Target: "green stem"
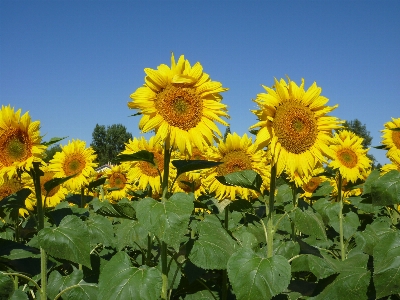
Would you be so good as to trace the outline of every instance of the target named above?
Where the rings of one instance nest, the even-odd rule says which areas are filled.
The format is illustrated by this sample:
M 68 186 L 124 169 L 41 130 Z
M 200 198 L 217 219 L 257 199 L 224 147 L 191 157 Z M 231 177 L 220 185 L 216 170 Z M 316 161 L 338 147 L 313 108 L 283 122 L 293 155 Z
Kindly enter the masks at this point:
M 294 208 L 297 207 L 296 187 L 296 186 L 294 182 L 291 184 L 292 196 L 292 203 Z M 291 222 L 292 235 L 291 233 L 292 239 L 294 242 L 296 238 L 296 233 L 295 224 L 293 220 Z
M 162 275 L 162 290 L 161 297 L 163 300 L 167 300 L 168 294 L 168 274 L 167 255 L 167 245 L 163 240 L 161 243 L 161 255 Z
M 86 188 L 82 187 L 81 190 L 81 199 L 80 208 L 84 208 L 86 205 L 85 197 L 84 193 L 84 189 Z
M 38 222 L 38 232 L 44 228 L 44 213 L 41 190 L 40 179 L 42 172 L 39 167 L 40 167 L 40 163 L 34 161 L 33 166 L 33 176 L 32 176 L 34 183 L 37 206 Z M 41 295 L 41 299 L 47 299 L 47 256 L 45 250 L 40 246 L 41 260 L 41 290 L 40 288 Z
M 31 282 L 35 285 L 38 290 L 40 290 L 40 286 L 31 278 L 22 274 L 16 273 L 5 273 L 7 272 L 3 273 L 4 275 L 13 276 L 17 276 L 25 279 Z
M 164 147 L 164 170 L 163 179 L 161 184 L 162 194 L 162 201 L 166 201 L 168 197 L 167 198 L 168 190 L 169 168 L 169 166 L 171 155 L 171 151 L 168 140 L 167 142 L 166 140 Z
M 274 202 L 275 195 L 276 181 L 276 165 L 271 165 L 271 179 L 270 186 L 269 201 L 268 205 L 267 226 L 267 257 L 269 258 L 273 256 L 273 240 L 274 228 L 273 224 Z
M 226 300 L 227 299 L 228 291 L 228 279 L 227 270 L 225 269 L 226 270 L 222 270 L 222 300 Z M 224 226 L 227 231 L 228 231 L 229 211 L 229 206 L 228 204 L 225 208 L 225 213 Z
M 340 207 L 339 210 L 339 228 L 340 240 L 341 260 L 344 261 L 345 259 L 345 252 L 343 234 L 343 211 L 342 213 L 343 208 L 342 189 L 342 177 L 339 171 L 338 173 L 338 199 Z

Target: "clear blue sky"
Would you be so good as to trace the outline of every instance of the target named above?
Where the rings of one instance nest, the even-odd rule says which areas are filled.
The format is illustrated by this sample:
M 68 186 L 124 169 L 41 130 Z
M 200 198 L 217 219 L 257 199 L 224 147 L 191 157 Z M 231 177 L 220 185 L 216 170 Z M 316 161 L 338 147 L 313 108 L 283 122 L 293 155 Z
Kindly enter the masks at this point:
M 241 135 L 248 131 L 248 127 L 257 122 L 250 110 L 256 107 L 252 99 L 263 90 L 261 84 L 272 85 L 273 79 L 288 76 L 297 83 L 304 77 L 308 88 L 315 80 L 322 89 L 322 94 L 330 99 L 327 104 L 340 106 L 330 114 L 348 120 L 358 119 L 365 124 L 373 137 L 372 145 L 380 145 L 383 124 L 400 116 L 400 1 L 371 1 L 367 0 L 351 1 L 233 1 L 0 1 L 0 103 L 31 112 L 32 120 L 41 120 L 41 132 L 47 140 L 55 136 L 81 139 L 90 144 L 92 131 L 96 124 L 107 125 L 121 123 L 135 136 L 141 136 L 138 127 L 139 117 L 127 117 L 135 112 L 127 108 L 130 94 L 143 84 L 145 67 L 155 68 L 162 63 L 169 64 L 172 50 L 176 56 L 183 54 L 193 64 L 199 60 L 213 80 L 219 81 L 231 90 L 223 94 L 225 103 L 229 106 L 231 129 Z M 371 153 L 383 164 L 387 162 L 384 150 L 371 149 Z

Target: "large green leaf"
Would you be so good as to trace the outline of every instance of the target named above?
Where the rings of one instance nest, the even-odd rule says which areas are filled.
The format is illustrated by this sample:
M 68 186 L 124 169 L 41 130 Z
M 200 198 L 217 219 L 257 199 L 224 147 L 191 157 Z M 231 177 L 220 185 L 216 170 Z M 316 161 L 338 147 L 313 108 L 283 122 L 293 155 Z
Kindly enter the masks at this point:
M 291 276 L 291 269 L 290 265 L 285 257 L 278 255 L 268 258 L 262 256 L 247 248 L 241 248 L 231 256 L 228 262 L 228 275 L 237 299 L 270 299 L 274 296 L 281 293 L 288 287 Z
M 378 299 L 379 298 L 393 294 L 396 294 L 400 293 L 400 231 L 393 231 L 382 235 L 373 250 L 374 260 L 374 272 L 373 279 Z
M 151 300 L 158 299 L 161 293 L 162 282 L 161 273 L 157 268 L 150 268 L 146 266 L 142 266 L 138 268 L 132 266 L 129 256 L 123 252 L 119 252 L 111 258 L 111 259 L 104 267 L 101 272 L 99 279 L 99 300 L 107 300 L 111 299 L 116 300 L 134 299 L 143 300 Z
M 365 254 L 358 254 L 343 261 L 337 261 L 337 266 L 340 273 L 334 280 L 334 281 L 324 288 L 323 291 L 316 296 L 311 298 L 316 300 L 323 299 L 368 299 L 367 292 L 371 277 L 371 273 L 367 268 L 369 256 Z
M 120 222 L 116 227 L 116 232 L 115 232 L 117 239 L 117 248 L 120 252 L 124 247 L 128 246 L 134 248 L 138 246 L 143 249 L 147 247 L 147 242 L 148 230 L 136 220 L 129 220 L 125 219 Z
M 213 221 L 208 219 L 216 219 L 216 216 L 208 216 L 206 219 L 198 224 L 199 238 L 195 241 L 190 253 L 189 256 L 190 261 L 197 266 L 204 269 L 226 269 L 229 258 L 235 252 L 236 244 L 234 240 L 229 235 L 219 224 L 218 228 Z
M 0 299 L 8 299 L 8 298 L 12 293 L 14 291 L 14 287 L 13 280 L 7 275 L 0 271 Z
M 304 210 L 304 211 L 297 207 L 291 215 L 291 218 L 294 223 L 296 228 L 303 233 L 311 236 L 315 236 L 316 238 L 321 239 L 325 241 L 327 238 L 325 230 L 325 226 L 323 222 L 321 217 L 318 212 L 314 212 L 310 209 Z
M 88 283 L 82 280 L 73 288 L 74 289 L 69 290 L 62 294 L 62 299 L 65 300 L 77 300 L 75 299 L 84 300 L 95 300 L 99 299 L 98 291 L 98 287 L 97 285 L 92 283 Z
M 213 296 L 210 291 L 206 290 L 202 290 L 193 294 L 189 294 L 183 299 L 186 300 L 212 300 L 219 299 L 218 295 L 215 291 L 213 294 Z
M 157 236 L 161 240 L 172 246 L 177 247 L 182 238 L 187 232 L 188 225 L 191 214 L 194 208 L 193 202 L 194 198 L 192 194 L 180 193 L 176 193 L 163 203 L 150 198 L 146 198 L 140 201 L 137 206 L 137 215 L 139 223 L 146 227 L 148 231 Z
M 245 188 L 251 189 L 261 193 L 260 189 L 262 184 L 262 179 L 260 175 L 256 172 L 252 170 L 243 170 L 245 171 L 240 171 L 231 173 L 224 176 L 216 176 L 216 179 L 221 183 L 225 185 L 232 186 L 239 186 Z
M 223 163 L 221 162 L 210 161 L 204 160 L 173 160 L 172 163 L 175 168 L 177 168 L 177 176 L 186 172 L 198 170 L 202 169 L 211 168 L 219 165 Z
M 392 170 L 376 180 L 371 187 L 372 205 L 391 205 L 400 203 L 400 172 L 396 170 Z
M 292 190 L 290 186 L 287 184 L 283 184 L 277 188 L 277 193 L 275 198 L 275 202 L 278 203 L 283 203 L 292 202 L 292 198 L 293 198 L 292 194 Z
M 323 197 L 325 197 L 329 195 L 333 189 L 332 185 L 328 182 L 324 182 L 319 185 L 319 186 L 314 192 L 312 196 L 312 199 L 317 199 Z
M 113 227 L 111 221 L 105 217 L 98 215 L 91 215 L 89 219 L 86 220 L 87 227 L 89 231 L 91 245 L 95 245 L 100 243 L 106 246 L 110 246 L 114 245 L 114 236 Z
M 377 169 L 376 169 L 372 171 L 367 178 L 364 183 L 363 190 L 363 195 L 370 194 L 371 192 L 371 187 L 374 183 L 380 176 L 380 171 Z
M 135 219 L 136 217 L 136 213 L 134 208 L 134 204 L 126 199 L 122 199 L 122 200 L 115 204 L 111 204 L 111 203 L 107 201 L 103 201 L 103 202 L 97 199 L 96 199 L 91 202 L 93 206 L 96 213 L 104 216 L 114 217 L 118 218 Z
M 45 228 L 39 231 L 38 236 L 40 245 L 48 254 L 58 258 L 66 259 L 86 266 L 90 268 L 90 236 L 86 224 L 81 219 L 71 214 L 63 219 L 58 227 L 50 228 Z
M 119 154 L 113 161 L 114 163 L 118 163 L 134 161 L 144 161 L 149 163 L 153 165 L 155 165 L 154 159 L 154 155 L 153 153 L 146 150 L 142 150 L 132 154 Z
M 78 269 L 74 268 L 72 273 L 69 274 L 65 276 L 63 276 L 56 270 L 50 273 L 49 277 L 48 278 L 47 293 L 50 298 L 53 299 L 57 296 L 58 293 L 67 288 L 73 285 L 77 284 L 82 280 L 83 276 L 83 271 Z
M 14 291 L 8 299 L 9 300 L 29 300 L 29 299 L 26 293 L 21 290 L 14 290 Z M 2 299 L 1 297 L 0 295 L 0 299 Z
M 308 254 L 304 254 L 293 260 L 291 266 L 292 272 L 297 272 L 306 271 L 310 272 L 314 274 L 318 280 L 325 278 L 333 274 L 337 273 L 337 270 L 335 266 L 331 264 L 329 260 L 324 259 L 317 256 Z
M 357 229 L 360 225 L 358 215 L 353 212 L 348 212 L 343 216 L 343 220 L 342 225 L 343 223 L 343 235 L 345 239 L 349 239 L 351 236 L 357 232 Z M 340 229 L 339 216 L 333 216 L 335 217 L 331 217 L 330 225 L 335 229 L 335 231 L 339 233 Z

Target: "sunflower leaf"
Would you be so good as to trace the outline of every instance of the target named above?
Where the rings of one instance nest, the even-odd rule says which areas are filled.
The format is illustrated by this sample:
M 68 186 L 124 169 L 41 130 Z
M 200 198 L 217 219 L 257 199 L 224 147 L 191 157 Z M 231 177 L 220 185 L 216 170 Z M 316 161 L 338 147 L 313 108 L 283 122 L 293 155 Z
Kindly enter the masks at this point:
M 2 272 L 0 272 L 0 299 L 9 299 L 8 297 L 13 293 L 14 289 L 14 285 L 13 281 L 10 276 L 6 275 Z
M 177 176 L 178 176 L 186 172 L 215 167 L 221 164 L 222 164 L 222 162 L 218 162 L 202 160 L 175 160 L 173 161 L 172 162 L 173 166 L 177 168 Z
M 132 161 L 143 161 L 153 164 L 151 165 L 155 165 L 154 159 L 154 155 L 152 152 L 145 150 L 141 150 L 132 154 L 120 154 L 113 160 L 111 161 L 114 163 L 118 163 Z
M 385 145 L 380 145 L 378 146 L 372 146 L 373 148 L 378 149 L 387 149 L 387 146 Z
M 61 178 L 53 178 L 50 180 L 46 182 L 45 181 L 44 188 L 47 193 L 50 193 L 50 191 L 59 185 L 60 185 L 65 182 L 74 177 L 77 174 L 74 174 L 69 176 Z
M 88 188 L 88 189 L 91 193 L 95 187 L 96 189 L 96 187 L 104 184 L 107 178 L 105 177 L 103 177 L 89 183 Z
M 58 142 L 68 137 L 64 137 L 60 138 L 58 137 L 54 137 L 52 138 L 47 142 L 40 143 L 42 144 L 40 145 L 49 146 Z
M 400 131 L 400 130 L 399 126 L 398 128 L 389 128 L 389 130 L 396 131 Z
M 217 180 L 224 185 L 231 186 L 239 186 L 245 188 L 251 189 L 261 193 L 260 189 L 262 184 L 262 179 L 260 175 L 256 172 L 252 170 L 243 170 L 245 171 L 240 171 L 231 173 L 224 176 L 216 176 Z
M 371 188 L 372 204 L 376 206 L 377 205 L 391 205 L 400 203 L 400 172 L 396 170 L 392 170 L 381 177 L 379 177 L 376 181 L 372 183 Z
M 0 201 L 0 207 L 5 207 L 24 208 L 25 206 L 25 200 L 32 192 L 31 190 L 27 188 L 23 188 L 15 193 L 10 195 L 6 197 Z

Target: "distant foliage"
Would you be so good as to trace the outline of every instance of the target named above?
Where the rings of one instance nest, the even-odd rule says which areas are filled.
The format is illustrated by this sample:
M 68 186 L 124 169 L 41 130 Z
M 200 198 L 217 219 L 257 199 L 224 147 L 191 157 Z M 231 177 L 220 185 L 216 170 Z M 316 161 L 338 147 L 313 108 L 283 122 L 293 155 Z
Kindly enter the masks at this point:
M 121 124 L 115 124 L 108 126 L 96 124 L 92 134 L 92 141 L 91 146 L 95 151 L 97 155 L 97 162 L 101 165 L 106 164 L 115 158 L 124 148 L 124 144 L 130 140 L 128 139 L 132 139 L 132 134 L 128 132 L 126 127 Z
M 59 145 L 55 145 L 51 147 L 46 149 L 45 154 L 45 158 L 43 159 L 47 164 L 53 158 L 56 152 L 58 152 L 62 151 L 61 146 Z

